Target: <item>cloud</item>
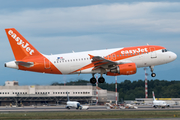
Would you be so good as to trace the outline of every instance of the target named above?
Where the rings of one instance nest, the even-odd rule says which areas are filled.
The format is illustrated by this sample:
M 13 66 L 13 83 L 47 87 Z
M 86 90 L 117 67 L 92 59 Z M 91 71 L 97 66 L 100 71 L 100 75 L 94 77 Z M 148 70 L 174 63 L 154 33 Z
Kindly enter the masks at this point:
M 76 7 L 52 8 L 30 9 L 26 9 L 21 11 L 13 11 L 15 12 L 7 11 L 0 14 L 0 25 L 2 29 L 10 27 L 14 27 L 24 36 L 30 40 L 34 43 L 38 40 L 51 40 L 55 41 L 59 40 L 59 44 L 61 45 L 61 41 L 65 41 L 64 44 L 69 42 L 69 45 L 75 43 L 77 41 L 76 43 L 84 41 L 93 41 L 90 43 L 94 43 L 94 47 L 97 44 L 102 44 L 105 40 L 110 48 L 114 45 L 110 45 L 110 41 L 113 42 L 120 42 L 125 45 L 127 40 L 131 41 L 136 40 L 139 42 L 145 41 L 141 44 L 144 44 L 151 39 L 153 42 L 153 36 L 160 34 L 180 34 L 180 2 L 138 2 L 136 3 L 122 3 L 104 4 L 85 6 Z M 81 48 L 77 50 L 82 50 Z M 129 45 L 131 46 L 135 44 Z M 101 46 L 98 48 L 102 48 Z
M 1 21 L 0 19 L 1 26 L 6 27 L 15 27 L 20 29 L 24 29 L 26 28 L 30 30 L 34 30 L 34 32 L 38 32 L 40 34 L 56 34 L 60 33 L 63 34 L 70 33 L 77 34 L 108 33 L 106 32 L 115 33 L 119 33 L 126 32 L 129 30 L 143 31 L 144 30 L 160 32 L 180 32 L 180 19 L 179 21 L 180 8 L 179 10 L 180 3 L 160 2 L 141 2 L 143 3 L 119 4 L 112 4 L 108 5 L 104 4 L 100 5 L 85 6 L 79 7 L 57 8 L 48 8 L 32 10 L 28 10 L 9 13 L 3 14 L 0 15 Z M 175 12 L 165 12 L 162 14 L 161 9 L 166 10 L 173 9 Z

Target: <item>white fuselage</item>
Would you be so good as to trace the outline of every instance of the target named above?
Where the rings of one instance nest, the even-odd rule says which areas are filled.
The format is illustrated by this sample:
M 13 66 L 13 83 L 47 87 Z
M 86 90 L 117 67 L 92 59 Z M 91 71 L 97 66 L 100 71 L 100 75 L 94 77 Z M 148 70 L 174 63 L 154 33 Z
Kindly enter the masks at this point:
M 153 105 L 162 106 L 166 106 L 167 105 L 165 101 L 157 100 L 155 101 L 153 101 Z
M 80 103 L 75 101 L 67 101 L 66 105 L 67 103 L 67 106 L 65 107 L 70 108 L 76 108 L 80 107 Z
M 105 57 L 105 56 L 121 49 L 123 48 L 116 48 L 118 49 L 113 49 L 99 50 L 83 52 L 71 53 L 64 54 L 50 55 L 43 55 L 46 57 L 55 65 L 62 74 L 66 74 L 89 73 L 98 73 L 102 72 L 98 69 L 99 70 L 93 70 L 92 72 L 93 67 L 86 69 L 80 71 L 74 72 L 75 70 L 80 69 L 85 66 L 91 63 L 91 60 L 88 54 L 91 54 L 95 56 Z M 133 62 L 137 65 L 137 68 L 142 67 L 152 66 L 164 64 L 168 63 L 176 59 L 176 54 L 170 51 L 164 52 L 161 51 L 163 50 L 160 50 L 156 51 L 143 54 L 141 54 L 137 56 L 130 55 L 132 54 L 127 54 L 128 58 L 115 61 L 116 62 Z M 114 56 L 116 57 L 118 56 Z M 115 59 L 117 58 L 113 58 Z M 59 58 L 61 59 L 58 59 Z

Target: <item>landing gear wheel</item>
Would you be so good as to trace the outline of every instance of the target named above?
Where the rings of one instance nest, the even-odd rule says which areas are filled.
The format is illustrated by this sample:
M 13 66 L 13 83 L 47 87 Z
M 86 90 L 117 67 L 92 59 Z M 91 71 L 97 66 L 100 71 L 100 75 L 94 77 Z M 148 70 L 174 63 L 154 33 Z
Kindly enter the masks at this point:
M 99 83 L 104 83 L 105 81 L 106 80 L 102 77 L 101 76 L 98 80 Z
M 154 73 L 152 73 L 151 76 L 154 77 L 157 75 Z
M 90 79 L 90 83 L 95 84 L 96 83 L 96 79 L 97 78 L 93 77 Z

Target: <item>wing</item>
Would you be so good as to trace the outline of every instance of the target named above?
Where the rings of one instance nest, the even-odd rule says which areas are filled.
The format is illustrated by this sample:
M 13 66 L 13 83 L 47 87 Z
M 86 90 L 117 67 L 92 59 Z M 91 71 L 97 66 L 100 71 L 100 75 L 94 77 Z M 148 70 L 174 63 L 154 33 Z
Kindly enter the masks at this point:
M 122 60 L 117 62 L 106 59 L 99 56 L 95 56 L 88 54 L 90 57 L 91 60 L 92 58 L 92 64 L 93 62 L 94 66 L 93 70 L 100 69 L 98 68 L 110 69 L 120 64 L 130 63 L 133 61 L 127 60 Z

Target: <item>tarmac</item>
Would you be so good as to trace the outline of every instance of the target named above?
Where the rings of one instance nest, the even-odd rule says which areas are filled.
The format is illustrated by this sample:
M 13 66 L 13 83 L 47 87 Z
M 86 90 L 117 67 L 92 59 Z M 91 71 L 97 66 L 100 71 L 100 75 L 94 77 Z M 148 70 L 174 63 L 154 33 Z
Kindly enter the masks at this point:
M 51 112 L 50 111 L 54 112 L 53 111 L 80 111 L 106 111 L 110 110 L 111 111 L 115 110 L 114 111 L 120 110 L 121 111 L 129 111 L 127 110 L 132 111 L 132 110 L 135 111 L 139 111 L 146 110 L 150 111 L 157 110 L 180 110 L 180 106 L 174 106 L 167 108 L 153 108 L 152 106 L 142 105 L 137 105 L 138 109 L 107 109 L 107 107 L 105 106 L 89 106 L 89 109 L 87 110 L 78 110 L 80 109 L 76 110 L 75 108 L 67 109 L 66 110 L 65 105 L 62 105 L 58 106 L 31 106 L 17 107 L 1 106 L 0 108 L 0 112 L 22 112 L 20 111 L 27 112 L 34 112 L 38 111 L 40 112 L 47 111 Z
M 180 106 L 173 106 L 169 108 L 153 108 L 152 106 L 142 105 L 137 105 L 138 109 L 107 109 L 107 107 L 105 106 L 89 106 L 89 109 L 87 110 L 78 110 L 80 109 L 76 110 L 75 108 L 71 109 L 67 109 L 66 110 L 65 105 L 62 105 L 58 106 L 31 106 L 17 107 L 1 106 L 0 108 L 0 112 L 3 113 L 9 112 L 7 113 L 14 112 L 53 112 L 57 111 L 66 112 L 76 111 L 80 112 L 87 111 L 141 111 L 146 110 L 150 111 L 157 110 L 180 110 Z M 179 120 L 179 118 L 146 118 L 148 119 L 144 118 L 130 118 L 126 119 L 116 118 L 108 118 L 106 119 L 94 119 L 97 120 Z M 95 120 L 93 119 L 85 119 L 88 120 Z M 76 119 L 74 120 L 78 120 L 80 119 Z M 50 120 L 52 119 L 47 119 Z M 63 120 L 62 118 L 61 120 Z M 66 120 L 68 120 L 67 118 Z

